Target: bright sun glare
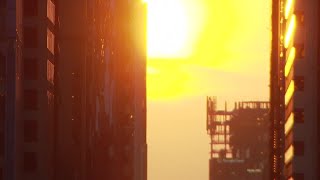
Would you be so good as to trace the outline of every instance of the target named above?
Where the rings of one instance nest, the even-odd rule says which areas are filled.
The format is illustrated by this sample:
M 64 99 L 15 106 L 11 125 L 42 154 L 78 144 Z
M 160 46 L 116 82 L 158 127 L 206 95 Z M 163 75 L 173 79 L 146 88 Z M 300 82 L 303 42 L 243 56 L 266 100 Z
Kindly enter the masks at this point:
M 148 5 L 148 23 L 147 27 L 148 35 L 148 68 L 147 87 L 148 98 L 155 99 L 164 99 L 174 97 L 180 97 L 193 94 L 207 93 L 204 88 L 196 88 L 195 83 L 204 84 L 199 81 L 205 81 L 196 78 L 194 70 L 200 67 L 213 69 L 221 71 L 236 72 L 246 74 L 257 68 L 251 67 L 260 67 L 262 59 L 269 57 L 270 49 L 270 26 L 268 14 L 270 10 L 270 5 L 267 1 L 262 4 L 260 1 L 248 0 L 241 1 L 237 0 L 144 0 Z
M 179 58 L 188 56 L 190 52 L 188 48 L 188 36 L 190 33 L 190 24 L 188 24 L 188 16 L 184 5 L 181 1 L 177 0 L 145 0 L 148 4 L 148 56 L 152 58 Z

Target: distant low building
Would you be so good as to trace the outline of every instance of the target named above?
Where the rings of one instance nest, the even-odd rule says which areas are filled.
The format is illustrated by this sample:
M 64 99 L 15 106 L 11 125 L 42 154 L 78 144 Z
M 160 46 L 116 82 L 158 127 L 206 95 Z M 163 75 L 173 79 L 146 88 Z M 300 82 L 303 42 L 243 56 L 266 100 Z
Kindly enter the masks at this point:
M 229 179 L 248 180 L 268 180 L 269 174 L 269 151 L 268 147 L 269 141 L 269 102 L 243 102 L 235 103 L 234 109 L 230 111 L 216 109 L 216 97 L 207 97 L 207 130 L 211 140 L 211 146 L 209 166 L 210 177 L 209 180 L 225 180 Z

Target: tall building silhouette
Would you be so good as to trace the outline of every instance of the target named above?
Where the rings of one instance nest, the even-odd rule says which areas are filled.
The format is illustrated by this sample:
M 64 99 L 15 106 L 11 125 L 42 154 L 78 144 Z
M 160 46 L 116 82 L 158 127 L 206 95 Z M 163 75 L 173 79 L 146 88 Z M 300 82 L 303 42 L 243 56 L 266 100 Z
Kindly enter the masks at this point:
M 270 162 L 272 165 L 271 174 L 273 179 L 320 179 L 319 167 L 320 161 L 319 150 L 319 134 L 320 130 L 319 121 L 319 105 L 320 99 L 319 92 L 319 71 L 320 23 L 319 19 L 320 15 L 320 2 L 316 0 L 303 1 L 285 0 L 273 0 L 272 32 L 271 81 L 271 133 L 272 133 Z
M 105 54 L 106 58 L 106 84 L 104 89 L 108 95 L 106 98 L 106 114 L 108 121 L 109 134 L 110 138 L 107 142 L 108 150 L 108 168 L 112 174 L 107 178 L 114 179 L 125 180 L 130 179 L 139 180 L 143 180 L 147 179 L 147 155 L 146 132 L 146 9 L 146 4 L 138 1 L 111 1 L 107 8 L 108 17 L 109 21 L 106 36 L 106 50 Z
M 0 179 L 10 180 L 31 179 L 81 180 L 117 179 L 121 180 L 146 179 L 146 36 L 146 6 L 142 1 L 86 0 L 75 1 L 67 0 L 1 0 L 0 5 L 0 137 Z

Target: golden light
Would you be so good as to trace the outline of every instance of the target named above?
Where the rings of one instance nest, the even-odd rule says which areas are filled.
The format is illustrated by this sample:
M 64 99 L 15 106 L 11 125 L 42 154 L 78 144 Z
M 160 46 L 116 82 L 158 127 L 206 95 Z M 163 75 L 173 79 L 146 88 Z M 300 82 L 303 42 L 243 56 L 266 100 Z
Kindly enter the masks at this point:
M 285 105 L 289 105 L 288 104 L 292 97 L 294 93 L 294 85 L 295 87 L 294 82 L 295 81 L 291 80 L 288 88 L 285 94 Z
M 190 51 L 187 47 L 188 41 L 188 37 L 190 33 L 190 25 L 188 21 L 188 16 L 186 12 L 184 4 L 178 0 L 147 0 L 148 6 L 148 26 L 147 24 L 148 32 L 148 56 L 152 58 L 164 58 L 185 57 L 189 55 Z
M 290 12 L 293 8 L 294 0 L 288 0 L 286 1 L 285 10 L 285 19 L 288 19 Z
M 194 45 L 196 40 L 203 28 L 205 19 L 204 16 L 204 3 L 199 3 L 199 1 L 177 0 L 144 0 L 148 5 L 148 12 L 147 35 L 148 39 L 147 42 L 148 46 L 147 89 L 148 97 L 156 100 L 180 97 L 190 93 L 189 89 L 190 73 L 185 71 L 183 66 L 188 63 L 188 58 L 192 55 Z
M 285 164 L 287 164 L 292 160 L 294 153 L 294 148 L 292 144 L 287 150 L 285 153 Z
M 285 66 L 285 74 L 286 78 L 288 76 L 293 65 L 296 53 L 296 51 L 295 47 L 291 47 L 293 48 L 290 48 L 290 50 Z
M 266 2 L 262 3 L 258 1 L 250 0 L 242 1 L 230 0 L 144 0 L 148 5 L 148 22 L 147 27 L 148 61 L 147 92 L 149 98 L 161 100 L 178 96 L 180 97 L 187 96 L 191 94 L 200 94 L 204 91 L 200 89 L 195 92 L 195 83 L 202 84 L 201 80 L 196 79 L 194 75 L 200 72 L 192 72 L 184 68 L 188 66 L 204 67 L 221 71 L 233 72 L 250 73 L 255 69 L 266 69 L 267 65 L 258 61 L 263 61 L 267 62 L 270 52 L 271 23 L 270 22 L 271 3 Z
M 293 15 L 292 16 L 290 19 L 289 23 L 285 36 L 285 42 L 284 44 L 285 48 L 289 48 L 288 47 L 290 43 L 293 39 L 293 36 L 296 25 L 296 17 L 297 16 Z
M 288 133 L 292 128 L 294 124 L 294 113 L 291 112 L 291 113 L 285 124 L 285 135 L 289 134 Z

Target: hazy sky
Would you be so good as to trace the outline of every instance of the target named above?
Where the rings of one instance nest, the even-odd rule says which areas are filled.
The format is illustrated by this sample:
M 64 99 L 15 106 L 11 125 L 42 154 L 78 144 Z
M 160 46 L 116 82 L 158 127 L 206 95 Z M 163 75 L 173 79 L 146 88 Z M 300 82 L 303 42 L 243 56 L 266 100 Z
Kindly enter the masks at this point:
M 206 132 L 206 95 L 217 96 L 219 105 L 223 106 L 226 100 L 231 106 L 234 101 L 249 100 L 268 100 L 269 91 L 268 87 L 269 81 L 269 62 L 271 37 L 270 18 L 271 2 L 260 0 L 149 0 L 149 39 L 148 44 L 149 51 L 147 87 L 148 91 L 148 133 L 147 137 L 148 145 L 148 180 L 208 180 L 209 144 L 209 137 Z

